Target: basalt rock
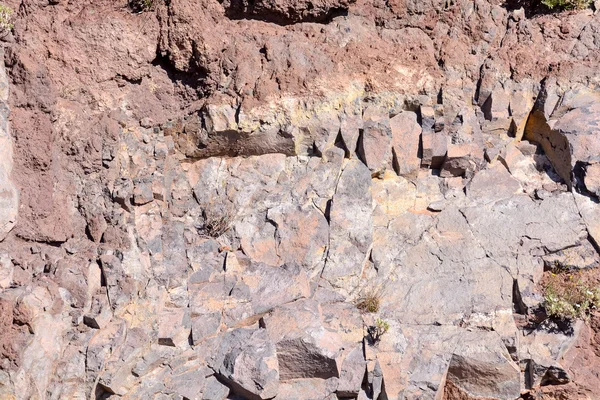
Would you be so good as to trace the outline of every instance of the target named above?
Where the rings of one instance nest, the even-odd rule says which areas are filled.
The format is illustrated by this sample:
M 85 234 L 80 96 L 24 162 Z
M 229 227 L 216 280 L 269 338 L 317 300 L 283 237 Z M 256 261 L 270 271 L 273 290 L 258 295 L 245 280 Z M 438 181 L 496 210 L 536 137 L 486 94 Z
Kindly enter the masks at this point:
M 0 397 L 13 399 L 118 398 L 255 399 L 466 399 L 595 398 L 598 392 L 598 318 L 594 310 L 586 321 L 562 320 L 545 314 L 544 276 L 553 273 L 587 273 L 589 285 L 600 285 L 596 270 L 600 264 L 600 89 L 600 14 L 585 10 L 534 15 L 544 7 L 524 4 L 523 10 L 495 1 L 420 2 L 265 0 L 123 2 L 8 1 L 15 25 L 1 37 L 0 104 Z

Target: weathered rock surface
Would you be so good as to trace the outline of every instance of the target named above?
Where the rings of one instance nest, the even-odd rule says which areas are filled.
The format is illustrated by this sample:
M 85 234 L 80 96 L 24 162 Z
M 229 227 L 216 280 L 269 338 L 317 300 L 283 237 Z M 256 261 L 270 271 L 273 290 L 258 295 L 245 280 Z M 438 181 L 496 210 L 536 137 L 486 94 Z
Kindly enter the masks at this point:
M 599 389 L 598 316 L 571 324 L 544 318 L 541 278 L 548 267 L 594 271 L 600 264 L 600 74 L 600 14 L 590 10 L 534 15 L 542 6 L 524 4 L 525 10 L 494 1 L 420 2 L 265 0 L 152 1 L 150 7 L 110 2 L 6 1 L 14 11 L 14 26 L 0 41 L 4 62 L 0 72 L 0 398 L 14 399 L 351 399 L 594 399 Z M 367 293 L 379 303 L 369 313 L 356 306 Z

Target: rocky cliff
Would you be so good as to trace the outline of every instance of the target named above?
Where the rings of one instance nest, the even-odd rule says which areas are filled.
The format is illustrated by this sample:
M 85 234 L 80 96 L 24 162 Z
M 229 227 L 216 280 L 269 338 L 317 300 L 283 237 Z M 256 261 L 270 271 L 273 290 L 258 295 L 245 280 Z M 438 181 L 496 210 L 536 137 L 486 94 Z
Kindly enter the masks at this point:
M 4 2 L 15 11 L 13 28 L 3 34 L 0 76 L 0 399 L 437 399 L 598 399 L 600 395 L 600 316 L 592 305 L 577 318 L 560 318 L 549 312 L 544 283 L 549 275 L 563 274 L 585 280 L 590 289 L 600 286 L 600 16 L 591 9 L 550 13 L 537 3 L 478 0 L 145 0 L 12 0 Z

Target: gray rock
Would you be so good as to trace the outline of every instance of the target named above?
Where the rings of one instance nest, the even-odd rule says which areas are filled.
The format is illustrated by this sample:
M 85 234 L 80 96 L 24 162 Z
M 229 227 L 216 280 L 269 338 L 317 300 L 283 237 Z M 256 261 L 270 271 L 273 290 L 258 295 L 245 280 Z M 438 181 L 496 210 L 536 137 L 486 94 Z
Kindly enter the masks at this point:
M 103 289 L 98 291 L 92 298 L 89 312 L 84 315 L 83 322 L 87 325 L 95 329 L 103 329 L 108 325 L 112 318 L 113 314 L 106 294 L 106 290 Z
M 341 360 L 343 345 L 342 338 L 334 332 L 329 331 L 322 325 L 319 304 L 311 300 L 301 300 L 301 301 L 277 308 L 268 316 L 264 317 L 264 324 L 271 341 L 276 344 L 280 378 L 283 380 L 313 378 L 326 379 L 340 377 Z
M 9 174 L 10 172 L 0 168 L 0 241 L 4 240 L 8 234 L 13 228 L 17 221 L 19 197 L 16 188 L 9 178 Z M 9 140 L 2 146 L 2 137 L 0 137 L 0 148 L 4 149 L 0 151 L 0 158 L 9 157 L 6 155 L 2 156 L 2 152 L 6 152 L 5 146 L 12 145 Z
M 299 400 L 336 400 L 339 398 L 334 394 L 337 384 L 337 378 L 331 378 L 327 379 L 297 379 L 282 381 L 280 385 L 278 395 L 274 399 Z
M 165 378 L 165 387 L 186 399 L 195 400 L 201 400 L 205 399 L 204 392 L 208 383 L 207 378 L 212 372 L 208 367 L 204 366 L 198 360 L 192 360 L 174 368 L 170 374 Z
M 550 321 L 546 321 L 535 330 L 527 335 L 521 338 L 519 350 L 519 359 L 522 366 L 525 370 L 524 379 L 524 386 L 528 389 L 541 387 L 539 385 L 556 384 L 563 384 L 568 382 L 573 378 L 561 365 L 562 359 L 569 349 L 575 345 L 582 329 L 586 329 L 583 325 L 583 321 L 578 321 L 574 324 L 572 332 L 568 333 L 561 332 L 557 328 L 556 324 Z
M 420 166 L 419 147 L 421 136 L 421 128 L 417 121 L 417 116 L 414 112 L 406 111 L 395 116 L 390 119 L 390 124 L 392 135 L 392 148 L 393 156 L 392 165 L 397 174 L 406 177 L 415 177 Z
M 121 345 L 113 350 L 109 357 L 105 359 L 103 365 L 104 369 L 99 377 L 98 384 L 108 392 L 121 395 L 125 395 L 134 384 L 136 379 L 132 371 L 139 358 L 149 346 L 150 342 L 149 338 L 142 328 L 133 328 L 128 330 Z
M 363 120 L 361 115 L 352 114 L 344 113 L 341 118 L 340 133 L 345 147 L 347 151 L 347 156 L 350 157 L 355 154 L 357 147 L 360 132 L 363 128 Z
M 314 149 L 320 155 L 322 154 L 330 148 L 334 146 L 337 137 L 340 131 L 340 119 L 336 112 L 329 112 L 327 113 L 317 113 L 310 121 L 308 126 L 302 130 L 307 130 L 307 135 L 313 142 Z
M 331 204 L 330 217 L 329 255 L 326 261 L 322 277 L 337 287 L 351 287 L 360 274 L 364 263 L 366 261 L 373 238 L 371 176 L 370 171 L 359 160 L 351 159 L 347 164 L 341 175 Z
M 591 238 L 596 245 L 597 246 L 600 242 L 600 207 L 598 207 L 598 203 L 593 199 L 574 192 L 573 196 L 576 202 L 578 209 L 585 224 L 588 232 Z
M 421 125 L 424 131 L 429 132 L 433 131 L 435 123 L 435 119 L 436 117 L 434 108 L 430 106 L 425 106 L 421 105 L 419 108 L 419 112 L 421 120 Z
M 362 345 L 353 349 L 345 358 L 342 364 L 337 391 L 338 397 L 357 397 L 362 386 L 363 379 L 366 371 L 366 361 L 363 354 Z
M 505 167 L 499 162 L 495 162 L 485 169 L 475 175 L 467 187 L 467 196 L 477 202 L 485 203 L 492 202 L 511 197 L 516 194 L 522 193 L 522 189 L 518 180 L 511 176 Z M 493 191 L 489 188 L 494 187 Z
M 520 369 L 511 359 L 505 346 L 496 333 L 492 332 L 470 332 L 464 334 L 453 352 L 449 365 L 446 379 L 470 396 L 507 400 L 518 398 L 520 394 Z
M 153 194 L 152 183 L 149 178 L 143 178 L 134 180 L 133 201 L 135 205 L 142 205 L 151 202 L 154 198 Z
M 202 400 L 223 400 L 227 399 L 230 391 L 230 389 L 219 381 L 213 376 L 208 376 L 210 377 L 206 378 L 205 384 L 203 389 Z
M 421 166 L 433 169 L 439 169 L 443 164 L 447 151 L 447 138 L 444 132 L 436 132 L 432 130 L 426 130 L 424 129 L 422 133 L 422 155 Z
M 0 289 L 5 289 L 11 286 L 13 282 L 14 266 L 10 257 L 7 253 L 0 253 Z
M 234 306 L 225 311 L 226 323 L 240 320 L 269 311 L 278 305 L 288 303 L 298 299 L 310 297 L 310 289 L 309 280 L 306 272 L 296 265 L 286 265 L 279 267 L 271 267 L 263 264 L 253 263 L 244 270 L 230 292 L 229 297 L 235 301 Z
M 310 271 L 316 268 L 322 269 L 322 263 L 329 240 L 328 232 L 329 228 L 327 221 L 322 211 L 311 205 L 305 208 L 293 207 L 286 205 L 281 205 L 268 210 L 267 217 L 276 227 L 276 244 L 280 262 L 287 264 L 298 264 Z
M 210 365 L 223 380 L 227 382 L 233 392 L 241 395 L 249 399 L 269 399 L 277 396 L 279 385 L 279 366 L 274 344 L 270 340 L 265 329 L 236 329 L 226 333 L 223 337 L 215 356 Z

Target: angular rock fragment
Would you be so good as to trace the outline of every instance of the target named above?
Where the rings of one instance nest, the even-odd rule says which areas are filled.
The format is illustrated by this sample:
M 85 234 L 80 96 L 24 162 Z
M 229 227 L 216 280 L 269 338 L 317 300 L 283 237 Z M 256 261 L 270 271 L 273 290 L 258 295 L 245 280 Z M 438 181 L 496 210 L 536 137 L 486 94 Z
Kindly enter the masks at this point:
M 358 154 L 373 175 L 379 173 L 386 167 L 387 161 L 392 159 L 392 132 L 388 115 L 384 112 L 373 107 L 364 110 L 363 119 L 364 122 L 362 134 L 359 140 L 358 147 Z
M 458 388 L 468 396 L 506 400 L 510 400 L 520 397 L 520 369 L 511 359 L 506 348 L 495 332 L 469 332 L 462 337 L 458 346 L 453 352 L 449 365 L 446 380 Z
M 140 328 L 128 329 L 121 345 L 112 351 L 109 357 L 104 360 L 104 370 L 100 375 L 98 383 L 107 392 L 121 395 L 125 395 L 134 384 L 136 379 L 132 371 L 138 359 L 144 352 L 147 347 L 149 347 L 150 341 L 146 333 Z
M 338 397 L 357 397 L 362 387 L 364 376 L 366 372 L 366 361 L 363 354 L 362 345 L 352 350 L 345 358 L 342 364 L 337 391 L 336 390 Z
M 154 199 L 151 180 L 147 178 L 145 179 L 138 179 L 134 180 L 133 199 L 134 204 L 138 205 L 142 205 L 150 202 Z
M 300 129 L 306 131 L 307 140 L 312 140 L 312 149 L 308 149 L 309 154 L 315 150 L 317 155 L 321 155 L 330 148 L 333 147 L 340 131 L 340 120 L 338 114 L 330 111 L 329 113 L 319 113 L 310 120 L 307 127 Z
M 485 119 L 490 121 L 494 121 L 500 119 L 507 119 L 509 115 L 509 109 L 510 95 L 500 86 L 495 87 L 482 106 L 482 110 L 484 114 Z
M 83 320 L 84 323 L 89 326 L 96 329 L 102 329 L 106 327 L 111 320 L 113 315 L 112 312 L 105 289 L 103 288 L 96 293 L 92 298 L 91 304 L 89 312 L 84 315 Z
M 158 343 L 167 346 L 181 347 L 187 345 L 190 334 L 191 327 L 190 314 L 189 309 L 185 308 L 164 308 L 158 318 Z
M 307 207 L 303 209 L 298 207 L 291 207 L 283 205 L 268 209 L 267 218 L 275 224 L 277 228 L 276 238 L 277 244 L 277 250 L 280 255 L 280 261 L 287 264 L 298 264 L 312 271 L 316 266 L 320 266 L 329 240 L 327 220 L 321 211 L 312 206 Z
M 321 320 L 321 311 L 317 302 L 310 300 L 302 300 L 291 304 L 277 308 L 268 316 L 264 317 L 264 325 L 271 341 L 276 344 L 280 378 L 284 380 L 297 379 L 308 379 L 317 378 L 321 379 L 338 378 L 340 373 L 343 344 L 340 336 L 334 332 L 326 330 Z
M 363 118 L 359 115 L 346 113 L 342 115 L 341 119 L 340 132 L 346 151 L 346 156 L 351 157 L 355 154 L 360 134 L 360 132 L 363 128 Z
M 422 155 L 421 166 L 433 169 L 439 169 L 443 164 L 447 151 L 447 139 L 444 132 L 436 132 L 429 130 L 423 130 L 422 136 Z
M 295 379 L 282 381 L 280 384 L 278 394 L 275 399 L 304 400 L 337 400 L 338 398 L 335 394 L 337 383 L 337 378 L 321 379 L 312 379 Z
M 564 355 L 570 351 L 578 340 L 579 335 L 586 328 L 581 321 L 574 324 L 572 332 L 561 332 L 553 322 L 542 324 L 539 328 L 520 340 L 519 357 L 522 366 L 525 370 L 524 379 L 524 384 L 527 389 L 538 388 L 542 385 L 565 384 L 571 380 L 571 376 L 562 365 Z M 553 329 L 555 333 L 550 333 Z
M 574 191 L 573 196 L 576 202 L 578 209 L 585 224 L 593 245 L 598 249 L 600 245 L 600 209 L 597 202 L 590 198 L 575 192 Z
M 279 365 L 274 344 L 270 340 L 265 329 L 235 329 L 225 334 L 210 365 L 223 380 L 227 382 L 233 392 L 250 399 L 269 399 L 277 396 L 279 385 Z
M 510 95 L 509 112 L 511 120 L 511 133 L 518 141 L 522 139 L 528 117 L 534 105 L 534 100 L 537 100 L 531 87 L 527 85 L 523 84 L 513 88 L 512 92 Z
M 415 112 L 405 111 L 389 119 L 392 135 L 392 165 L 394 170 L 398 175 L 408 177 L 415 177 L 420 166 L 419 150 L 419 146 L 421 138 L 421 128 L 417 121 L 417 116 Z
M 473 144 L 467 143 L 463 144 L 449 144 L 447 154 L 439 176 L 444 177 L 472 175 L 477 168 L 483 161 L 483 153 L 481 148 Z
M 584 182 L 585 186 L 587 190 L 595 195 L 595 196 L 600 198 L 600 163 L 595 163 L 587 166 L 585 173 Z
M 213 376 L 209 376 L 206 380 L 203 390 L 202 397 L 203 400 L 223 400 L 227 399 L 229 394 L 230 390 L 227 386 L 223 384 Z
M 165 386 L 176 394 L 188 399 L 205 399 L 205 392 L 207 388 L 208 381 L 206 377 L 213 373 L 210 369 L 202 364 L 201 360 L 193 359 L 180 365 L 173 363 L 172 370 L 165 380 Z M 218 391 L 208 392 L 209 395 L 218 395 Z
M 204 113 L 204 122 L 209 132 L 219 132 L 236 131 L 238 127 L 236 120 L 236 109 L 229 105 L 222 105 L 210 104 L 205 107 Z
M 241 310 L 250 311 L 250 315 L 246 315 L 247 317 L 266 312 L 278 305 L 287 303 L 302 298 L 310 297 L 310 289 L 308 276 L 305 271 L 296 265 L 286 265 L 279 267 L 272 267 L 262 264 L 252 263 L 241 275 L 228 295 L 236 300 Z M 230 311 L 235 312 L 235 308 Z
M 435 119 L 436 117 L 434 108 L 429 106 L 425 106 L 421 105 L 419 108 L 419 113 L 421 121 L 421 125 L 423 130 L 428 132 L 433 131 L 435 123 Z
M 478 202 L 495 201 L 505 198 L 509 198 L 516 194 L 521 193 L 522 189 L 520 184 L 507 170 L 500 162 L 496 162 L 486 169 L 479 172 L 474 176 L 467 188 L 467 195 Z

